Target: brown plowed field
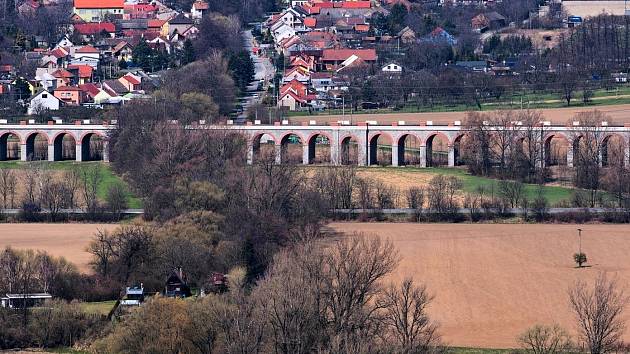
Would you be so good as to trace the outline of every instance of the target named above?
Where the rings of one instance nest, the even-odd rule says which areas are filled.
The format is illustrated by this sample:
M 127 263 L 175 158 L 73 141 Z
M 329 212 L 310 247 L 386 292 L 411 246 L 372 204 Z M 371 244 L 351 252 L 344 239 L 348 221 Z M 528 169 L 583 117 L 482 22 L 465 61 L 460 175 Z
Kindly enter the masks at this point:
M 397 281 L 410 276 L 418 281 L 425 282 L 435 298 L 430 308 L 431 316 L 441 324 L 440 330 L 446 343 L 450 345 L 493 348 L 517 348 L 516 336 L 534 324 L 558 323 L 575 335 L 575 326 L 568 302 L 567 289 L 577 279 L 592 280 L 600 270 L 617 276 L 620 283 L 630 284 L 630 226 L 620 225 L 440 224 L 336 223 L 330 225 L 335 230 L 347 233 L 360 232 L 379 235 L 393 241 L 402 259 L 392 279 Z M 583 230 L 583 250 L 587 254 L 591 268 L 575 269 L 571 256 L 578 250 L 577 230 L 580 226 Z M 630 341 L 630 328 L 623 339 Z M 625 314 L 630 325 L 630 307 Z
M 79 269 L 84 272 L 89 271 L 88 263 L 90 259 L 90 254 L 86 252 L 86 248 L 95 233 L 99 230 L 113 230 L 118 226 L 114 224 L 0 224 L 0 247 L 3 249 L 8 246 L 18 249 L 26 249 L 43 250 L 57 257 L 62 256 L 72 263 L 76 264 Z
M 377 121 L 378 124 L 391 124 L 392 122 L 405 121 L 407 125 L 417 125 L 421 122 L 432 121 L 434 125 L 446 125 L 457 120 L 463 121 L 466 116 L 466 112 L 434 112 L 430 113 L 399 113 L 377 114 L 357 114 L 352 116 L 352 123 L 368 121 Z M 579 107 L 575 108 L 566 108 L 544 109 L 537 110 L 543 114 L 544 119 L 550 121 L 556 125 L 564 125 L 571 121 L 574 115 L 579 112 L 598 110 L 608 115 L 611 124 L 622 125 L 625 123 L 630 123 L 630 104 L 618 105 L 601 106 L 590 108 Z M 297 117 L 289 117 L 291 123 L 306 122 L 313 120 L 321 124 L 344 120 L 351 121 L 350 115 L 346 113 L 345 117 L 341 115 L 321 115 Z

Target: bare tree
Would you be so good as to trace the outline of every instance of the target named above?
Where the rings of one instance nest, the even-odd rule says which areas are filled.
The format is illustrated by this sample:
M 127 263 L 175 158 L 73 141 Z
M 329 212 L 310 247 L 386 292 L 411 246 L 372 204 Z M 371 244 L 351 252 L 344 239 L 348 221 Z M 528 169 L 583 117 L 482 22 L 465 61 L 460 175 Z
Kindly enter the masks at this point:
M 99 165 L 93 165 L 93 166 L 86 168 L 81 171 L 81 189 L 86 209 L 89 214 L 94 215 L 98 209 L 98 188 L 101 183 L 103 178 L 101 170 Z
M 574 121 L 578 122 L 578 126 L 574 128 L 572 133 L 573 149 L 575 172 L 575 183 L 577 187 L 589 190 L 590 194 L 590 206 L 594 207 L 597 200 L 597 195 L 600 188 L 600 182 L 602 171 L 602 159 L 607 136 L 609 130 L 607 126 L 600 124 L 604 121 L 608 120 L 606 115 L 600 111 L 594 111 L 580 112 L 575 116 Z
M 439 344 L 439 336 L 437 333 L 437 326 L 429 318 L 426 309 L 433 298 L 428 293 L 425 286 L 415 286 L 412 279 L 407 278 L 400 286 L 392 285 L 384 291 L 377 301 L 382 310 L 382 319 L 391 334 L 398 349 L 395 351 L 402 353 L 426 353 Z
M 523 183 L 519 181 L 513 181 L 501 180 L 498 185 L 499 189 L 499 193 L 504 200 L 509 204 L 511 208 L 515 208 L 519 205 L 521 200 L 524 196 L 525 191 Z
M 41 193 L 41 202 L 44 208 L 48 210 L 51 221 L 56 221 L 61 211 L 66 205 L 68 191 L 67 191 L 65 183 L 59 181 L 55 181 L 51 180 L 44 184 Z
M 621 316 L 628 301 L 627 298 L 615 279 L 609 279 L 603 271 L 598 276 L 593 287 L 589 287 L 584 281 L 578 280 L 569 291 L 569 297 L 571 306 L 576 318 L 581 339 L 592 354 L 599 354 L 609 352 L 619 344 L 625 328 L 625 322 Z
M 522 347 L 528 351 L 535 354 L 552 354 L 567 353 L 572 347 L 571 339 L 567 332 L 563 328 L 556 324 L 551 326 L 541 325 L 536 325 L 528 329 L 517 338 Z

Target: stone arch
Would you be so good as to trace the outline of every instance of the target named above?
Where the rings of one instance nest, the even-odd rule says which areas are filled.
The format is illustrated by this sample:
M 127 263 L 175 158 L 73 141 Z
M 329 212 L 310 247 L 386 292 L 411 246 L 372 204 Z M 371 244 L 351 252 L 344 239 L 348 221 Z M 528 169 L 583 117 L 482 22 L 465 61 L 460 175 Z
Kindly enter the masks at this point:
M 563 133 L 558 132 L 554 132 L 546 135 L 543 140 L 543 154 L 545 166 L 564 166 L 572 164 L 573 157 L 573 148 L 571 140 Z
M 448 151 L 451 145 L 449 137 L 443 133 L 439 132 L 432 132 L 427 136 L 426 143 L 426 153 L 427 167 L 431 167 L 442 166 L 448 165 Z M 438 146 L 440 150 L 436 150 L 435 141 L 436 136 L 440 138 L 440 140 L 444 140 L 440 146 Z M 441 146 L 445 144 L 445 146 Z
M 304 155 L 303 151 L 304 143 L 304 139 L 302 135 L 298 133 L 294 132 L 288 132 L 283 134 L 279 140 L 280 146 L 280 163 L 286 163 L 291 164 L 304 163 Z
M 50 140 L 48 136 L 45 132 L 39 131 L 33 131 L 26 136 L 25 140 L 26 150 L 26 154 L 27 160 L 31 161 L 38 160 L 48 160 L 48 145 L 50 144 Z
M 72 160 L 76 160 L 76 150 L 77 140 L 74 134 L 68 131 L 64 130 L 56 133 L 52 138 L 53 152 L 53 161 Z
M 454 165 L 457 166 L 465 164 L 461 157 L 461 148 L 462 140 L 466 138 L 467 137 L 467 133 L 459 133 L 453 140 L 452 144 L 453 150 L 453 157 Z
M 13 160 L 19 160 L 21 157 L 22 142 L 22 138 L 17 132 L 13 131 L 2 131 L 0 134 L 0 161 Z M 13 137 L 13 139 L 10 138 Z
M 76 143 L 81 145 L 81 161 L 101 161 L 104 159 L 105 151 L 105 144 L 106 136 L 100 132 L 92 131 L 83 134 L 80 138 L 80 140 Z
M 360 161 L 359 146 L 359 139 L 355 135 L 351 134 L 347 134 L 340 139 L 340 163 L 343 165 L 358 165 Z
M 306 141 L 308 145 L 308 153 L 307 160 L 308 164 L 317 163 L 331 163 L 333 159 L 332 158 L 332 144 L 333 140 L 331 135 L 325 132 L 318 131 L 310 134 Z M 327 147 L 321 146 L 323 145 L 327 145 Z M 320 145 L 319 149 L 316 147 Z M 318 144 L 318 139 L 320 140 Z
M 422 140 L 420 136 L 410 133 L 404 133 L 399 137 L 397 141 L 398 151 L 398 166 L 413 165 L 423 165 L 424 155 L 424 151 L 422 151 L 424 148 Z
M 621 134 L 613 133 L 609 133 L 602 139 L 601 146 L 601 165 L 605 167 L 610 166 L 623 166 L 627 164 L 625 153 L 626 142 L 624 138 Z
M 278 143 L 277 138 L 273 134 L 266 132 L 260 132 L 253 135 L 250 141 L 251 147 L 252 158 L 252 162 L 266 156 L 275 159 L 275 150 Z M 263 138 L 265 138 L 265 142 L 263 145 Z M 272 143 L 268 144 L 270 140 Z
M 392 147 L 394 143 L 394 140 L 390 134 L 383 132 L 376 132 L 371 135 L 368 140 L 369 144 L 369 150 L 368 148 L 369 156 L 369 165 L 391 165 L 393 160 L 392 159 Z M 387 142 L 382 142 L 379 148 L 379 139 L 384 138 L 390 140 Z

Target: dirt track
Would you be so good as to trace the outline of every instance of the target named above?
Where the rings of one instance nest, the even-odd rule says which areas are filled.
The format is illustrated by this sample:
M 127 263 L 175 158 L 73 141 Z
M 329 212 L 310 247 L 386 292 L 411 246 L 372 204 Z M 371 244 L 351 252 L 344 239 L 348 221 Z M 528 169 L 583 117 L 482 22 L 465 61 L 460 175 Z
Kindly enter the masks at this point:
M 3 250 L 7 245 L 17 249 L 24 249 L 45 250 L 50 254 L 56 256 L 63 256 L 69 261 L 76 264 L 80 271 L 88 271 L 88 263 L 90 259 L 90 255 L 85 250 L 94 233 L 98 230 L 112 230 L 118 226 L 114 224 L 0 224 L 0 246 Z
M 432 121 L 436 125 L 446 125 L 457 120 L 463 121 L 466 116 L 467 112 L 438 112 L 434 113 L 402 113 L 380 114 L 357 114 L 352 116 L 353 123 L 368 121 L 376 121 L 380 124 L 389 124 L 393 122 L 405 121 L 407 125 L 417 125 L 421 122 Z M 598 110 L 608 115 L 611 124 L 622 125 L 626 123 L 630 123 L 630 104 L 623 105 L 613 105 L 588 108 L 583 107 L 573 108 L 540 109 L 545 119 L 555 124 L 564 125 L 571 121 L 573 116 L 578 112 Z M 290 117 L 291 123 L 306 122 L 313 120 L 319 123 L 335 122 L 343 120 L 351 120 L 350 115 L 346 114 L 345 117 L 341 115 L 322 115 L 298 117 Z
M 517 346 L 516 337 L 527 328 L 537 323 L 558 323 L 574 333 L 575 328 L 568 302 L 567 289 L 578 277 L 590 280 L 601 270 L 617 275 L 620 283 L 630 284 L 630 225 L 504 225 L 351 223 L 336 223 L 331 225 L 334 229 L 344 232 L 363 232 L 380 235 L 392 240 L 399 250 L 402 259 L 393 280 L 411 276 L 418 281 L 424 281 L 435 298 L 430 310 L 432 317 L 440 322 L 442 335 L 447 344 L 461 346 L 501 348 L 513 348 Z M 578 247 L 576 230 L 579 226 L 583 229 L 583 248 L 593 268 L 575 269 L 571 257 Z M 623 339 L 630 341 L 630 328 Z M 630 307 L 625 314 L 630 324 Z

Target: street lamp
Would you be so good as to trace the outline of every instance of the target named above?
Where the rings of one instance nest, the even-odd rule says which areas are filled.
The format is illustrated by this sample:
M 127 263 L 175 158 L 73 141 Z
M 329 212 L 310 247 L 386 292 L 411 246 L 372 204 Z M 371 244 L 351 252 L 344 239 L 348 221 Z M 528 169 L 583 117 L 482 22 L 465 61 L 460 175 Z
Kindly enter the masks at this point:
M 577 231 L 578 229 L 579 245 L 579 252 L 580 256 L 582 254 L 581 247 L 581 237 L 582 229 L 578 228 Z

